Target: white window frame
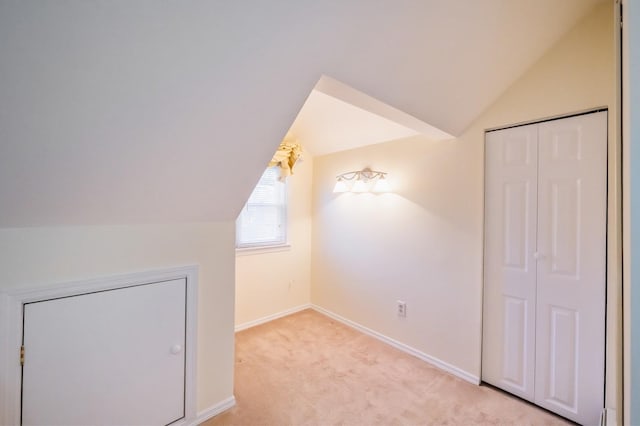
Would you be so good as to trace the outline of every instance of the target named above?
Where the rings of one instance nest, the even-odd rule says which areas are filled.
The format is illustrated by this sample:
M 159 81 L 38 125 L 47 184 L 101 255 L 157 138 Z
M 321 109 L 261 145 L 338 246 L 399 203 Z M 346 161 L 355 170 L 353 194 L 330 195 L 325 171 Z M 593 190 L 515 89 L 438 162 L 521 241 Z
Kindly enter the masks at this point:
M 281 192 L 276 193 L 281 196 L 282 202 L 264 203 L 251 203 L 256 190 L 261 184 L 267 173 L 275 173 L 277 177 L 280 172 L 279 167 L 275 166 L 266 169 L 248 200 L 239 215 L 236 221 L 236 249 L 238 253 L 256 251 L 274 251 L 289 248 L 288 239 L 288 211 L 289 187 L 286 181 L 283 182 L 276 179 L 275 185 L 282 185 Z M 280 216 L 281 220 L 280 224 L 283 228 L 281 238 L 264 241 L 240 241 L 240 233 L 243 216 L 252 205 L 258 208 L 261 206 L 276 206 L 281 208 Z

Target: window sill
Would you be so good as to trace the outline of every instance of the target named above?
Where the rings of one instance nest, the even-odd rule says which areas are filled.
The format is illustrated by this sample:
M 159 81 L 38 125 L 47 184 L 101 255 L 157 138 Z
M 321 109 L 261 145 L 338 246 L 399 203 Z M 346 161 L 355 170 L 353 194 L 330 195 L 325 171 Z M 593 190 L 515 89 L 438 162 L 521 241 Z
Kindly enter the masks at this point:
M 282 244 L 280 245 L 265 246 L 255 247 L 250 247 L 236 248 L 236 256 L 242 256 L 255 255 L 269 253 L 288 251 L 292 249 L 290 244 Z

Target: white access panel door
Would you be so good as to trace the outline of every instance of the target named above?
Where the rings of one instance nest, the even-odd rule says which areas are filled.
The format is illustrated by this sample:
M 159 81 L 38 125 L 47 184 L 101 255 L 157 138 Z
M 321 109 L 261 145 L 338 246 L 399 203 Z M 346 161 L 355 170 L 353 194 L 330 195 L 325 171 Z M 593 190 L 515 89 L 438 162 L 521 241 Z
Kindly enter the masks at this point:
M 185 391 L 185 327 L 186 279 L 168 281 L 25 304 L 23 338 L 25 353 L 22 387 L 22 425 L 166 425 L 184 417 Z
M 597 424 L 604 402 L 606 261 L 607 112 L 599 112 L 539 124 L 538 243 L 538 264 L 535 403 L 582 424 Z
M 536 285 L 536 263 L 535 259 L 537 214 L 536 204 L 537 192 L 537 145 L 538 129 L 536 124 L 488 133 L 486 142 L 485 209 L 485 280 L 483 315 L 483 329 L 482 376 L 483 380 L 528 400 L 534 400 Z

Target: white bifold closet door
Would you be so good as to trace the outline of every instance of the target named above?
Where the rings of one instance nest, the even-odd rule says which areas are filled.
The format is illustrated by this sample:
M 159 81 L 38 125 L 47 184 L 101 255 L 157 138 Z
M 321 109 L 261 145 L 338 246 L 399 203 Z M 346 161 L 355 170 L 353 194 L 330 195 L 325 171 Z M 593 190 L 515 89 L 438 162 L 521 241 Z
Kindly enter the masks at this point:
M 579 423 L 597 425 L 604 402 L 606 256 L 607 112 L 599 112 L 486 133 L 485 217 L 485 273 L 484 288 L 482 376 L 483 380 Z
M 22 425 L 165 425 L 185 417 L 185 346 L 186 279 L 178 279 L 24 304 L 23 338 L 25 353 L 22 386 Z

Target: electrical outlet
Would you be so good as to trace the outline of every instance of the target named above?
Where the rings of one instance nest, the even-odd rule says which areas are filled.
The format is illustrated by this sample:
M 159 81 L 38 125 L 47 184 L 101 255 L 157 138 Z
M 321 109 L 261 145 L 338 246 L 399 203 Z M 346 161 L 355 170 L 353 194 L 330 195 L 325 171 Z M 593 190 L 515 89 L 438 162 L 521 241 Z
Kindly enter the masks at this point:
M 399 300 L 397 302 L 397 313 L 398 317 L 406 317 L 407 313 L 407 307 L 406 302 Z

